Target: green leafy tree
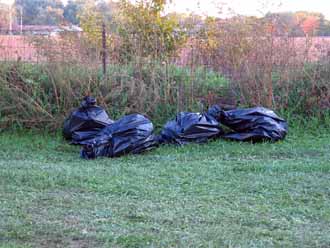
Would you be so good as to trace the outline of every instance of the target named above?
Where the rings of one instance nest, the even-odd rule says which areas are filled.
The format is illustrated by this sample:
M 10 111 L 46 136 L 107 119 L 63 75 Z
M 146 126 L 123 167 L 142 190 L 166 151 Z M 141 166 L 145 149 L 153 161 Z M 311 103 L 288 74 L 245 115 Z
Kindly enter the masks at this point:
M 134 57 L 148 57 L 154 59 L 163 59 L 172 54 L 176 49 L 178 44 L 183 41 L 184 35 L 183 31 L 180 27 L 179 23 L 175 16 L 163 15 L 162 12 L 164 9 L 166 2 L 165 0 L 144 1 L 139 1 L 135 4 L 125 0 L 120 1 L 120 14 L 117 20 L 119 27 L 119 35 L 121 39 L 122 53 L 120 54 L 126 55 L 126 59 L 131 59 Z
M 101 29 L 103 22 L 106 26 L 107 32 L 107 40 L 109 47 L 113 46 L 112 41 L 116 40 L 115 50 L 118 52 L 119 56 L 122 60 L 130 60 L 136 57 L 141 58 L 152 58 L 161 59 L 173 53 L 184 36 L 178 20 L 175 15 L 163 15 L 163 10 L 167 1 L 139 1 L 135 4 L 125 0 L 117 2 L 107 1 L 109 2 L 102 1 L 95 3 L 95 1 L 87 0 L 79 16 L 80 24 L 91 43 L 95 44 L 100 47 L 102 43 L 102 34 Z
M 69 0 L 67 4 L 64 8 L 63 17 L 64 15 L 65 20 L 72 24 L 77 25 L 79 25 L 79 21 L 78 14 L 81 10 L 82 12 L 83 3 L 84 2 L 80 1 Z
M 102 36 L 102 25 L 104 21 L 103 15 L 102 14 L 97 7 L 95 3 L 95 1 L 90 0 L 86 0 L 82 8 L 82 10 L 78 15 L 80 25 L 84 31 L 85 36 L 92 45 L 101 46 Z

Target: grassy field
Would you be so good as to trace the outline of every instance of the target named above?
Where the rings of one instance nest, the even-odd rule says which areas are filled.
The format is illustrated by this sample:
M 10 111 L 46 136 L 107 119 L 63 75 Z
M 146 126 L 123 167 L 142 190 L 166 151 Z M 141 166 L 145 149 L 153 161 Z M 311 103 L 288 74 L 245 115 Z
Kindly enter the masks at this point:
M 275 144 L 244 144 L 222 141 L 212 142 L 206 145 L 193 145 L 182 148 L 172 147 L 164 147 L 141 156 L 129 156 L 117 159 L 100 159 L 92 161 L 84 161 L 79 158 L 79 148 L 67 145 L 60 138 L 41 134 L 0 134 L 0 247 L 204 247 L 330 247 L 330 132 L 310 133 L 299 130 L 291 132 L 286 141 Z

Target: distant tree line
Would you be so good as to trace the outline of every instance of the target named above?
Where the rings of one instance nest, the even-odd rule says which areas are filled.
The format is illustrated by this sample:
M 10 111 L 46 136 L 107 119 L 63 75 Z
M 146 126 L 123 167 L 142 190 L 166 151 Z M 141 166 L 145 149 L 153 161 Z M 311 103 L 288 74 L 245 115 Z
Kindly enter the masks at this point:
M 61 0 L 15 0 L 13 19 L 19 24 L 21 16 L 24 25 L 68 25 L 72 24 L 81 26 L 85 23 L 87 19 L 95 18 L 95 13 L 102 17 L 102 21 L 112 25 L 113 18 L 120 8 L 120 4 L 123 4 L 124 0 L 119 1 L 103 0 L 69 0 L 65 6 Z M 295 12 L 269 13 L 262 18 L 250 17 L 244 17 L 255 22 L 265 22 L 270 23 L 269 27 L 275 35 L 279 36 L 284 35 L 289 35 L 295 37 L 310 35 L 319 36 L 330 36 L 330 20 L 326 20 L 325 16 L 322 13 L 303 11 Z M 179 23 L 184 24 L 186 28 L 192 27 L 191 33 L 196 29 L 196 23 L 192 23 L 198 21 L 197 29 L 201 27 L 205 21 L 201 17 L 176 13 L 166 15 L 170 18 L 175 18 Z M 7 27 L 9 22 L 8 17 L 8 8 L 0 5 L 0 28 Z M 154 0 L 153 3 L 161 5 L 167 4 L 165 0 Z M 220 22 L 230 22 L 231 18 L 225 20 L 214 18 Z
M 330 36 L 330 21 L 325 19 L 325 15 L 315 12 L 300 11 L 296 12 L 292 12 L 272 13 L 267 14 L 262 20 L 272 23 L 272 27 L 276 35 L 288 34 L 291 36 L 297 37 L 309 35 L 322 36 Z
M 79 10 L 83 5 L 85 1 L 84 0 L 80 1 L 69 0 L 65 6 L 61 0 L 15 0 L 14 5 L 16 9 L 16 19 L 20 19 L 21 12 L 22 14 L 22 20 L 24 25 L 58 25 L 67 23 L 68 24 L 73 24 L 78 25 L 79 21 L 77 17 Z
M 24 25 L 65 25 L 71 24 L 76 25 L 80 25 L 80 14 L 84 11 L 82 10 L 89 7 L 87 6 L 95 5 L 98 11 L 104 13 L 104 15 L 109 17 L 112 12 L 112 8 L 115 4 L 111 1 L 101 0 L 69 0 L 65 6 L 61 0 L 15 0 L 14 6 L 16 10 L 16 19 L 18 23 L 22 12 L 22 21 Z

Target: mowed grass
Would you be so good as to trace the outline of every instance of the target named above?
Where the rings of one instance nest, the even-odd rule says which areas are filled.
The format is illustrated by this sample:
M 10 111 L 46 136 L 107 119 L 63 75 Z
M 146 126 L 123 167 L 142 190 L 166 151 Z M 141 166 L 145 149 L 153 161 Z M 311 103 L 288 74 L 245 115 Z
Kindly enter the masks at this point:
M 184 147 L 164 147 L 146 154 L 137 156 L 128 156 L 116 159 L 99 159 L 91 161 L 85 161 L 79 158 L 79 148 L 67 145 L 60 137 L 40 134 L 0 134 L 0 247 L 204 247 L 330 247 L 330 132 L 314 133 L 292 131 L 284 142 L 273 144 L 252 144 L 217 141 L 204 145 L 191 145 Z

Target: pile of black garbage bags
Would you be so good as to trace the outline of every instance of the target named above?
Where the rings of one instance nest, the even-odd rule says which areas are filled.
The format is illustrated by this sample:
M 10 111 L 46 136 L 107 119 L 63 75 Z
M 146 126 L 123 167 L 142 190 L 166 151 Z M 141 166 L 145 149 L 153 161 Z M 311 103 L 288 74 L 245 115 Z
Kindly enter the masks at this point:
M 284 139 L 288 131 L 288 126 L 286 121 L 278 116 L 271 110 L 262 107 L 239 109 L 224 111 L 217 105 L 210 107 L 208 111 L 203 113 L 180 112 L 174 119 L 167 122 L 159 135 L 154 135 L 154 127 L 151 121 L 146 117 L 140 114 L 133 114 L 125 116 L 116 121 L 110 119 L 108 115 L 104 109 L 96 105 L 96 99 L 88 96 L 84 98 L 80 107 L 73 111 L 65 121 L 63 131 L 63 137 L 73 144 L 82 146 L 81 153 L 81 157 L 87 159 L 93 159 L 99 157 L 116 157 L 128 154 L 138 154 L 155 148 L 162 144 L 173 144 L 182 145 L 190 143 L 204 143 L 210 140 L 219 138 L 238 141 L 259 142 L 267 141 L 274 142 Z M 231 131 L 225 132 L 222 126 Z

